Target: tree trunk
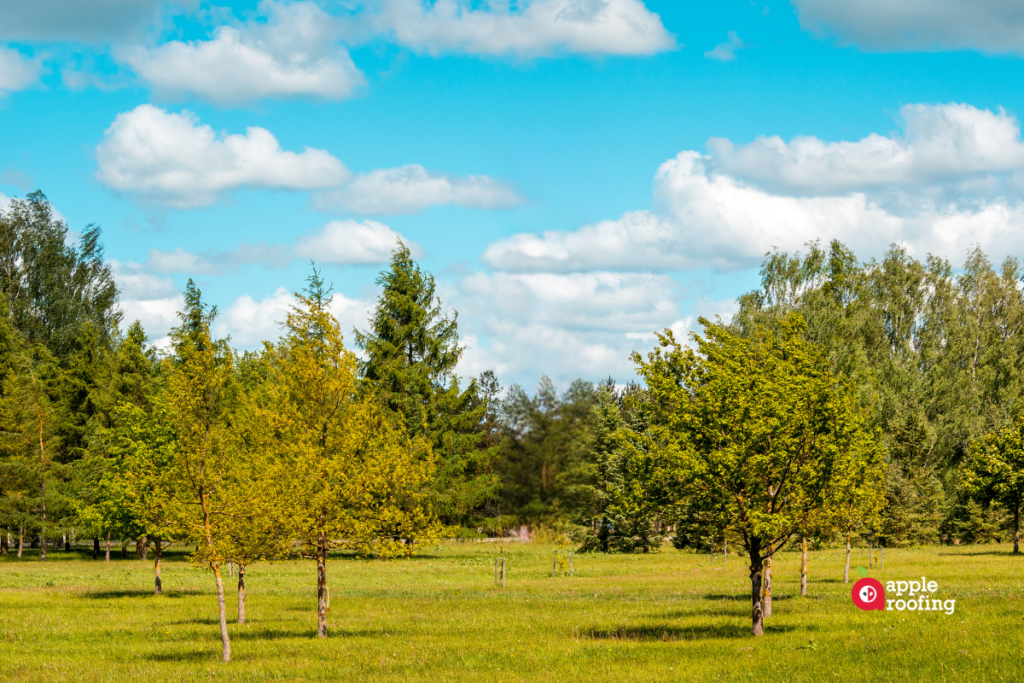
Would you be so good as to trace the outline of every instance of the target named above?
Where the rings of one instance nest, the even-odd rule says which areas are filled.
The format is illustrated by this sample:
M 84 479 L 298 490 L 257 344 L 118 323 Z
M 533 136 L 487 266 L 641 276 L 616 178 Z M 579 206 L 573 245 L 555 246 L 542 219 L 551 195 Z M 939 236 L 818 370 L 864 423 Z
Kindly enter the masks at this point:
M 844 583 L 849 583 L 850 558 L 851 554 L 851 534 L 848 530 L 846 537 L 846 556 L 844 574 Z
M 162 552 L 162 542 L 159 536 L 154 536 L 155 558 L 155 594 L 162 594 L 161 568 Z
M 42 528 L 40 532 L 41 550 L 40 561 L 46 561 L 46 540 L 45 536 L 46 514 L 45 485 L 45 479 L 43 479 L 42 484 Z
M 30 548 L 35 549 L 39 548 L 39 535 L 32 535 L 30 542 Z
M 222 642 L 222 660 L 225 664 L 230 661 L 230 643 L 226 620 L 226 613 L 224 589 L 219 563 L 214 562 L 212 565 L 216 580 L 219 614 L 219 619 Z
M 127 551 L 128 543 L 126 539 L 122 539 L 121 548 L 121 555 L 122 559 L 127 558 Z
M 874 558 L 873 553 L 873 544 L 869 539 L 869 569 L 873 567 Z
M 244 580 L 245 572 L 245 565 L 240 562 L 238 569 L 238 613 L 237 624 L 245 624 L 245 584 Z
M 749 554 L 750 562 L 750 573 L 752 596 L 752 636 L 763 636 L 762 589 L 762 583 L 763 561 L 760 554 L 761 549 L 759 539 L 751 539 Z
M 806 537 L 802 537 L 802 553 L 801 576 L 801 596 L 806 597 L 808 593 L 808 575 L 807 571 L 808 561 L 808 556 L 807 541 Z
M 63 535 L 63 540 L 64 550 L 68 553 L 71 549 L 70 541 L 68 539 L 67 534 Z
M 322 638 L 327 636 L 327 624 L 326 620 L 327 600 L 326 592 L 327 588 L 326 562 L 327 558 L 327 545 L 326 538 L 321 534 L 319 541 L 317 550 L 318 610 L 318 625 L 317 636 Z
M 0 533 L 0 554 L 7 555 L 9 554 L 9 542 L 10 534 L 5 529 L 1 535 Z
M 880 559 L 879 570 L 884 569 L 884 545 L 880 545 Z
M 107 533 L 106 544 L 105 561 L 108 562 L 110 561 L 110 546 L 111 548 L 110 539 L 110 533 Z
M 94 537 L 93 542 L 93 549 L 92 556 L 94 560 L 98 558 L 100 550 L 100 543 L 98 537 Z
M 762 608 L 763 616 L 766 619 L 772 617 L 772 559 L 770 556 L 766 562 L 764 570 L 764 592 Z
M 148 539 L 145 535 L 136 540 L 136 551 L 139 559 L 146 560 L 148 553 Z
M 1019 507 L 1016 507 L 1014 513 L 1014 554 L 1019 554 Z
M 21 558 L 23 553 L 24 537 L 24 528 L 19 526 L 18 547 L 17 557 Z
M 727 562 L 728 552 L 728 545 L 727 541 L 723 541 L 723 562 Z

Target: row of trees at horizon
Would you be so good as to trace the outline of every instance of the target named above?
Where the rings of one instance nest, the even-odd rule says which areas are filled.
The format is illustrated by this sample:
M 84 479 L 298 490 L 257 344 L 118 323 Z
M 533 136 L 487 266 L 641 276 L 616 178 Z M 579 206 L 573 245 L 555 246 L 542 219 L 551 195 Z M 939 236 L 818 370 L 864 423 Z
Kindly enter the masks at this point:
M 137 321 L 122 332 L 115 280 L 103 257 L 98 228 L 88 227 L 75 246 L 40 192 L 0 213 L 0 523 L 4 553 L 11 533 L 43 539 L 60 537 L 94 538 L 94 556 L 102 541 L 136 542 L 140 554 L 153 547 L 158 592 L 161 554 L 171 540 L 195 547 L 192 559 L 210 568 L 217 584 L 225 658 L 229 656 L 221 569 L 228 561 L 239 565 L 239 619 L 244 619 L 244 567 L 261 559 L 295 557 L 317 562 L 318 633 L 326 636 L 328 556 L 337 548 L 376 558 L 408 555 L 444 536 L 502 532 L 519 527 L 554 529 L 590 551 L 651 552 L 669 538 L 677 548 L 704 550 L 729 542 L 749 557 L 754 634 L 771 610 L 771 560 L 785 546 L 846 540 L 847 550 L 858 535 L 874 545 L 987 540 L 1017 532 L 1024 470 L 1024 430 L 1017 406 L 1024 356 L 1019 328 L 1024 316 L 1018 265 L 1009 259 L 998 274 L 976 249 L 959 275 L 939 258 L 920 263 L 895 246 L 882 262 L 860 263 L 842 244 L 810 244 L 806 255 L 770 254 L 762 267 L 762 288 L 741 298 L 739 312 L 729 324 L 701 320 L 706 330 L 687 347 L 666 330 L 650 355 L 633 355 L 642 384 L 574 382 L 562 395 L 545 379 L 533 397 L 518 385 L 503 391 L 492 372 L 463 383 L 455 371 L 461 354 L 456 315 L 444 312 L 432 282 L 400 244 L 378 280 L 382 293 L 366 331 L 351 335 L 363 359 L 357 359 L 328 310 L 331 289 L 315 269 L 283 324 L 283 337 L 254 352 L 236 352 L 209 330 L 216 313 L 190 280 L 169 350 L 154 350 Z

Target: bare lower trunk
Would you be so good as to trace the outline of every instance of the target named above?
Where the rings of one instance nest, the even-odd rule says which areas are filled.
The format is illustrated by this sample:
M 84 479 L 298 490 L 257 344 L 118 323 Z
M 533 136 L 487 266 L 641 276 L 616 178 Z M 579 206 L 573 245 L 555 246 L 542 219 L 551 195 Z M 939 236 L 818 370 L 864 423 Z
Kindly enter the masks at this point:
M 100 543 L 98 537 L 94 537 L 93 542 L 93 549 L 92 556 L 94 560 L 98 558 L 100 550 Z
M 327 610 L 327 578 L 326 571 L 327 549 L 326 539 L 321 536 L 317 551 L 318 611 L 318 624 L 317 637 L 327 637 L 327 632 L 326 612 Z
M 802 537 L 802 553 L 801 576 L 801 596 L 807 597 L 808 592 L 808 572 L 807 574 L 808 558 L 807 541 L 806 537 Z
M 762 609 L 764 619 L 772 617 L 772 558 L 768 558 L 765 565 L 764 572 L 764 591 Z
M 68 538 L 66 534 L 61 538 L 63 538 L 63 542 L 64 550 L 68 553 L 71 549 L 70 540 L 69 542 Z
M 40 560 L 45 562 L 46 556 L 46 540 L 45 536 L 46 514 L 45 487 L 45 478 L 42 483 L 42 528 L 40 532 L 41 550 Z
M 24 539 L 24 528 L 19 526 L 18 547 L 17 557 L 21 558 L 23 553 Z
M 1014 554 L 1019 554 L 1019 507 L 1014 512 Z
M 880 558 L 879 569 L 884 569 L 884 545 L 880 545 Z
M 849 583 L 850 558 L 851 554 L 851 535 L 849 531 L 846 536 L 846 556 L 844 574 L 844 583 Z
M 162 594 L 161 566 L 162 554 L 162 542 L 160 536 L 154 537 L 155 549 L 155 564 L 154 568 L 155 578 L 155 594 Z
M 763 636 L 762 586 L 763 561 L 760 555 L 761 551 L 760 542 L 756 539 L 752 539 L 749 552 L 750 562 L 750 573 L 752 596 L 752 636 Z
M 245 574 L 245 565 L 239 562 L 238 573 L 238 615 L 237 624 L 245 624 L 245 584 L 244 580 Z
M 869 540 L 868 545 L 869 543 L 869 569 L 874 567 L 874 556 L 873 552 L 874 550 L 873 543 Z
M 106 563 L 110 561 L 110 550 L 111 546 L 110 539 L 110 535 L 108 532 L 106 540 L 105 559 Z
M 723 562 L 727 561 L 728 553 L 728 545 L 727 541 L 723 541 Z
M 9 554 L 9 545 L 10 533 L 4 530 L 0 539 L 0 554 L 7 555 Z
M 146 560 L 148 553 L 148 540 L 146 536 L 143 536 L 136 540 L 136 551 L 139 559 Z
M 219 564 L 215 562 L 212 565 L 216 580 L 219 614 L 219 619 L 222 642 L 222 661 L 226 663 L 230 661 L 230 643 L 226 620 L 226 613 L 224 589 Z

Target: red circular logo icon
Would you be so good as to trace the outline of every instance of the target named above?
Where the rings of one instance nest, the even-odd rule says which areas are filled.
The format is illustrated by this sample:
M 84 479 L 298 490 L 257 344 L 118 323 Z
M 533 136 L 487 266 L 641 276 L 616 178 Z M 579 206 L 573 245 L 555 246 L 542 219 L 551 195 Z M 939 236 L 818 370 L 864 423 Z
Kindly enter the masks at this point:
M 881 582 L 873 578 L 862 578 L 854 584 L 852 591 L 852 598 L 855 605 L 862 610 L 875 610 L 884 611 L 885 607 L 885 592 Z

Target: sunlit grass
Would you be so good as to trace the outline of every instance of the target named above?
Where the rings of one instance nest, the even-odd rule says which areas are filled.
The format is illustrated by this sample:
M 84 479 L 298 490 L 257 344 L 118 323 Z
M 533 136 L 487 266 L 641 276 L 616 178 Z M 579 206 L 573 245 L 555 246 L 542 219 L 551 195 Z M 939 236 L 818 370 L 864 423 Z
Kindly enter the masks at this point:
M 575 555 L 576 578 L 551 578 L 553 545 L 505 544 L 508 567 L 506 589 L 494 587 L 494 543 L 447 544 L 412 560 L 384 562 L 332 557 L 329 567 L 331 599 L 328 640 L 315 639 L 315 565 L 311 562 L 262 563 L 247 570 L 247 625 L 231 624 L 233 662 L 222 665 L 212 573 L 189 565 L 183 555 L 171 554 L 163 566 L 164 596 L 152 595 L 152 563 L 135 560 L 93 561 L 90 556 L 50 551 L 49 560 L 0 558 L 0 680 L 217 680 L 473 681 L 583 681 L 748 680 L 793 681 L 856 680 L 1008 681 L 1024 679 L 1024 557 L 1013 557 L 1007 545 L 885 551 L 886 568 L 870 572 L 882 581 L 926 577 L 939 583 L 938 597 L 957 599 L 956 613 L 862 612 L 854 607 L 842 578 L 843 553 L 839 550 L 811 552 L 811 596 L 799 598 L 799 553 L 786 553 L 775 561 L 775 611 L 761 640 L 749 636 L 749 582 L 743 560 L 665 550 L 649 556 Z M 867 551 L 857 550 L 853 564 L 867 565 Z M 234 621 L 234 595 L 229 593 L 229 618 Z

